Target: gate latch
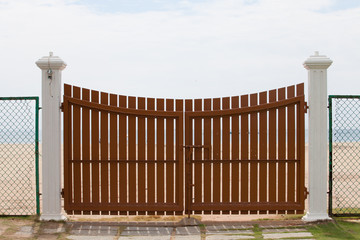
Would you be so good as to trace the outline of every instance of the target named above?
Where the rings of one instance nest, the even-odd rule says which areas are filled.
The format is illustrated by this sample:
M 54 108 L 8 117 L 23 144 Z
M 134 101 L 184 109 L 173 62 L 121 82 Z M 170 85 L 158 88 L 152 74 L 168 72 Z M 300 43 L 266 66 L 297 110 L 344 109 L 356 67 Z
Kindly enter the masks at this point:
M 307 188 L 308 187 L 304 187 L 304 199 L 308 199 L 307 198 L 309 194 L 309 192 Z
M 308 102 L 304 102 L 304 112 L 307 113 L 309 108 L 308 104 L 306 103 Z

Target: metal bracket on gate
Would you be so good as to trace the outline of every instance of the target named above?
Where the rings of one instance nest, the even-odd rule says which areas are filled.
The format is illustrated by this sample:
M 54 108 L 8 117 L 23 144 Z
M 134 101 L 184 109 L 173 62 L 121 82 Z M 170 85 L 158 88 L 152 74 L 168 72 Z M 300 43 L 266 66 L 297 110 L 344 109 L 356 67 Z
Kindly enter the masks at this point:
M 304 199 L 308 199 L 307 198 L 309 194 L 309 192 L 307 188 L 308 187 L 304 187 Z
M 304 102 L 304 112 L 307 113 L 307 111 L 309 108 L 308 104 L 306 103 L 308 102 Z

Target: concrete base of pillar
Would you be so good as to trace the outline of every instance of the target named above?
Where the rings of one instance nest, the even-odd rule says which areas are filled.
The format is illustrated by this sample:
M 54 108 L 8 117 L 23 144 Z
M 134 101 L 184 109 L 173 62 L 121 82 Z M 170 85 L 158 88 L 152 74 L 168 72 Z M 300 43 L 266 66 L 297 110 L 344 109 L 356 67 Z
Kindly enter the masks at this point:
M 61 214 L 43 214 L 40 216 L 40 220 L 43 221 L 65 221 L 67 220 L 66 216 L 65 216 Z
M 327 213 L 311 213 L 307 212 L 307 214 L 301 219 L 306 222 L 321 221 L 332 220 L 328 215 Z

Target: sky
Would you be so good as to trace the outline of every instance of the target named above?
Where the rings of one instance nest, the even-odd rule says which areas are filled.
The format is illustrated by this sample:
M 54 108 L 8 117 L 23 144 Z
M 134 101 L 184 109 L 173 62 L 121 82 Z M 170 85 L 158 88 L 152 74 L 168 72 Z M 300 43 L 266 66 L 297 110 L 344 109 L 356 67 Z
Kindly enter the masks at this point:
M 233 96 L 270 90 L 304 82 L 307 89 L 307 72 L 302 63 L 316 50 L 332 59 L 333 63 L 328 70 L 328 94 L 360 94 L 360 0 L 303 0 L 299 1 L 279 0 L 101 0 L 0 0 L 0 79 L 1 83 L 0 96 L 41 96 L 41 70 L 34 64 L 37 60 L 51 51 L 66 62 L 67 66 L 62 74 L 64 83 L 117 94 L 161 98 L 200 98 Z

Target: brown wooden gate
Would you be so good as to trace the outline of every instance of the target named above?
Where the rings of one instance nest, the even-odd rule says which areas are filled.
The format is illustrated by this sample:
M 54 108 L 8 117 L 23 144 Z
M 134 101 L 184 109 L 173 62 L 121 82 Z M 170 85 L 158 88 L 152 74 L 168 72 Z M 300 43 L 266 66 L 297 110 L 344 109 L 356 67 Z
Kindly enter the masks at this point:
M 232 214 L 244 214 L 289 213 L 303 213 L 304 207 L 304 164 L 305 160 L 304 135 L 304 84 L 293 86 L 256 94 L 232 97 L 209 99 L 186 100 L 185 104 L 186 182 L 186 209 L 188 213 L 203 214 L 215 213 Z
M 188 213 L 229 214 L 303 213 L 305 196 L 304 177 L 305 148 L 304 141 L 304 115 L 305 111 L 304 94 L 304 83 L 294 86 L 240 97 L 186 100 L 160 99 L 121 96 L 82 89 L 68 85 L 64 86 L 64 194 L 65 210 L 70 214 L 149 214 L 168 215 Z
M 79 214 L 110 214 L 155 214 L 155 210 L 159 214 L 183 214 L 183 153 L 182 149 L 183 133 L 183 121 L 182 100 L 176 101 L 176 112 L 173 99 L 166 100 L 166 109 L 164 109 L 164 99 L 143 98 L 127 97 L 93 91 L 65 85 L 64 90 L 64 200 L 65 209 L 68 213 Z

